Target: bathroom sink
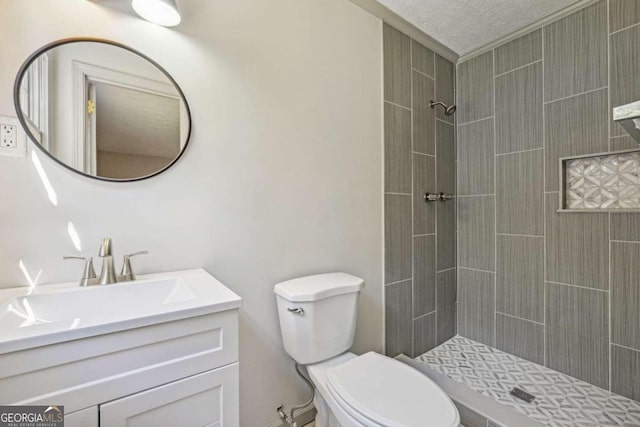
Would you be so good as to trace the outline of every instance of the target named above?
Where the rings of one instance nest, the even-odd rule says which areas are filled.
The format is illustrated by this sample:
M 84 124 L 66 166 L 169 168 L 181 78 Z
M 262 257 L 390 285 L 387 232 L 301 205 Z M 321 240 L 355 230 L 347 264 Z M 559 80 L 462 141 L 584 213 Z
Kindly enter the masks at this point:
M 121 330 L 227 310 L 240 307 L 241 299 L 203 269 L 138 276 L 138 280 L 102 286 L 79 287 L 76 282 L 38 286 L 34 288 L 15 288 L 0 291 L 0 353 L 103 334 Z

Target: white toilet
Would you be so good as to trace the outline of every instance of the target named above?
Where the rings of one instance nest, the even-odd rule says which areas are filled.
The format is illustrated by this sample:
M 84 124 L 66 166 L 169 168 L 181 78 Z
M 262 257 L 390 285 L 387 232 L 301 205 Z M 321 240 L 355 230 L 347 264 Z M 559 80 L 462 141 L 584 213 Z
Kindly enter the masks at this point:
M 313 401 L 317 410 L 316 427 L 457 427 L 460 422 L 458 411 L 446 394 L 430 379 L 418 371 L 394 359 L 372 352 L 360 356 L 347 352 L 353 343 L 356 324 L 358 295 L 363 286 L 363 279 L 344 273 L 330 273 L 294 279 L 275 285 L 280 323 L 285 350 L 299 365 L 305 365 L 317 392 Z

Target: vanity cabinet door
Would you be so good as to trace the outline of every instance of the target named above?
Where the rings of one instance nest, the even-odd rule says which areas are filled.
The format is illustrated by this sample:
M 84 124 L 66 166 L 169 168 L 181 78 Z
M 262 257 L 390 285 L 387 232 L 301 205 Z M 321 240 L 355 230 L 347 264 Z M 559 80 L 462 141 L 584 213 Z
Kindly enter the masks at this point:
M 86 408 L 82 410 L 71 413 L 65 415 L 64 420 L 64 427 L 99 427 L 98 406 L 91 406 L 93 407 Z
M 193 376 L 100 405 L 100 427 L 173 427 L 177 426 L 192 427 L 208 426 L 215 427 L 239 427 L 238 380 L 238 362 L 230 365 Z

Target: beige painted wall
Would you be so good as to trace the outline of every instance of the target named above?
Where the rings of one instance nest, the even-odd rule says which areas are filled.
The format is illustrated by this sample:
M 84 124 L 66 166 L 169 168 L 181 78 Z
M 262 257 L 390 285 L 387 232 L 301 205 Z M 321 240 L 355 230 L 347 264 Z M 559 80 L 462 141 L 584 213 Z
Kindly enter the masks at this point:
M 145 22 L 112 6 L 128 8 L 128 1 L 44 0 L 0 0 L 0 115 L 13 115 L 12 86 L 17 68 L 32 51 L 53 40 L 77 35 L 110 38 L 142 51 L 165 67 L 182 87 L 193 111 L 193 138 L 186 154 L 169 172 L 148 181 L 126 184 L 105 183 L 78 177 L 39 155 L 57 196 L 57 207 L 50 203 L 30 159 L 0 159 L 0 287 L 24 285 L 28 282 L 18 267 L 21 260 L 32 277 L 43 283 L 77 279 L 82 266 L 63 262 L 60 256 L 75 252 L 66 228 L 69 221 L 76 225 L 85 253 L 95 255 L 100 237 L 114 237 L 116 253 L 149 248 L 151 255 L 135 260 L 140 273 L 204 267 L 245 299 L 241 312 L 241 396 L 242 426 L 262 426 L 275 419 L 275 407 L 282 402 L 290 404 L 307 397 L 281 344 L 272 288 L 277 281 L 313 273 L 342 270 L 364 277 L 367 285 L 361 299 L 356 351 L 383 349 L 382 278 L 382 63 L 380 22 L 345 0 L 179 0 L 184 19 L 178 29 L 166 29 Z

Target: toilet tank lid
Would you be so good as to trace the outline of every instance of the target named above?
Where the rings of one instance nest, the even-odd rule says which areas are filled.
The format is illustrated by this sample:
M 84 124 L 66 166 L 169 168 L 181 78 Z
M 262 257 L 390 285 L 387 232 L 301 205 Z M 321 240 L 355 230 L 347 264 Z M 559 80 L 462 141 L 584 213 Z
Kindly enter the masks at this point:
M 346 273 L 338 272 L 307 276 L 282 282 L 275 285 L 274 292 L 281 297 L 290 302 L 309 302 L 319 300 L 333 296 L 350 293 L 357 292 L 361 290 L 364 284 L 363 279 Z

